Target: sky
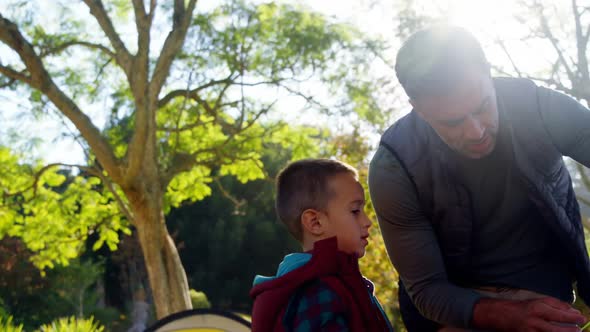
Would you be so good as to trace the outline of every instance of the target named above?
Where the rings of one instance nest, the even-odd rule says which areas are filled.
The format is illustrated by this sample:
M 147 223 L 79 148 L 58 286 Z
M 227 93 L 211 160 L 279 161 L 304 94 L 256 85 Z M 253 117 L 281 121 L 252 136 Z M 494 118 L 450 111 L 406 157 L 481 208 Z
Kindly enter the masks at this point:
M 513 0 L 451 0 L 425 1 L 415 0 L 416 7 L 420 12 L 432 15 L 442 10 L 449 13 L 448 21 L 462 26 L 472 31 L 482 43 L 492 63 L 507 63 L 506 54 L 495 44 L 495 38 L 501 37 L 509 46 L 514 60 L 526 69 L 540 67 L 548 60 L 540 55 L 547 54 L 552 58 L 552 53 L 546 44 L 525 44 L 519 40 L 523 26 L 515 21 L 513 17 L 515 10 Z M 0 126 L 0 143 L 6 142 L 7 128 L 14 128 L 13 132 L 25 137 L 36 137 L 44 141 L 35 151 L 48 162 L 81 163 L 84 158 L 82 151 L 78 144 L 69 140 L 59 139 L 61 130 L 69 123 L 55 114 L 42 122 L 35 121 L 29 117 L 17 117 L 14 110 L 27 107 L 27 101 L 19 96 L 10 95 L 0 91 L 0 122 L 10 124 L 6 126 Z M 401 42 L 395 39 L 395 15 L 401 8 L 392 1 L 364 0 L 278 0 L 283 2 L 302 3 L 337 20 L 351 23 L 370 35 L 379 36 L 389 41 L 393 47 L 387 55 L 392 61 L 395 56 L 396 46 Z M 199 0 L 198 10 L 205 10 L 218 4 L 217 0 Z M 51 16 L 51 2 L 44 2 L 48 15 L 45 16 L 48 21 L 56 19 L 55 15 Z M 99 116 L 100 110 L 95 108 L 93 118 L 103 122 Z M 0 46 L 0 60 L 8 54 Z M 3 5 L 4 1 L 0 1 L 0 13 L 4 11 Z M 559 0 L 544 0 L 548 3 Z M 292 102 L 288 100 L 284 104 Z

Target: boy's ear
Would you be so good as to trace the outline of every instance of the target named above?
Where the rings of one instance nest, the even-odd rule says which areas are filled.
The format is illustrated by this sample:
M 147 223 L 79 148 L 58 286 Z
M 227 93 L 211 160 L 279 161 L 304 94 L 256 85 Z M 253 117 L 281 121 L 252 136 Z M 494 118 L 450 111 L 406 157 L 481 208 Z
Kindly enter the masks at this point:
M 323 234 L 324 230 L 322 226 L 321 219 L 321 212 L 314 209 L 308 209 L 303 212 L 301 216 L 301 220 L 302 228 L 307 232 L 315 236 L 320 236 Z

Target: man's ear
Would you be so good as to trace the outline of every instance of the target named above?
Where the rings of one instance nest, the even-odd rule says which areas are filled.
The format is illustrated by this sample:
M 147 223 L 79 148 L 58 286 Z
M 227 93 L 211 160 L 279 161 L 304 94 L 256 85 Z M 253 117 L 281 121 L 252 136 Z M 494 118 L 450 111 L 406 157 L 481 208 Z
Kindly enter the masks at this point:
M 324 233 L 324 229 L 321 220 L 321 212 L 314 209 L 307 209 L 302 213 L 301 218 L 301 223 L 304 230 L 311 234 L 315 236 L 320 236 Z

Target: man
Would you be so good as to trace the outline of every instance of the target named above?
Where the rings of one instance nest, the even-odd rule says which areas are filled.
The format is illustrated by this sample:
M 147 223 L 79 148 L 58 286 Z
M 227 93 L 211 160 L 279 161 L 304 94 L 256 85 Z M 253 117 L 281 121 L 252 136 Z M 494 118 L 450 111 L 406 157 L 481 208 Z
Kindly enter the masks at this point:
M 590 303 L 590 268 L 580 215 L 570 177 L 561 157 L 568 156 L 590 168 L 590 111 L 574 100 L 558 92 L 538 86 L 526 79 L 491 78 L 489 65 L 478 41 L 464 29 L 453 27 L 434 27 L 414 33 L 397 53 L 396 74 L 414 109 L 386 131 L 370 166 L 369 187 L 389 256 L 400 276 L 400 305 L 404 321 L 409 331 L 578 331 L 585 318 L 570 305 L 574 299 L 572 283 L 576 283 L 577 293 L 586 303 Z

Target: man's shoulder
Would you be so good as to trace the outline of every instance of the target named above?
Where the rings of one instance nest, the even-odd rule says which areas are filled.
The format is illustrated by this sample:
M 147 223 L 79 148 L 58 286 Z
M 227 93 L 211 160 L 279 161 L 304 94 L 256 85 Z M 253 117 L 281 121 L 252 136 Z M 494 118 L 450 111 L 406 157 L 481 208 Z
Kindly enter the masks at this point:
M 523 85 L 532 86 L 530 85 L 536 86 L 536 84 L 530 79 L 528 78 L 518 77 L 500 76 L 496 76 L 492 78 L 495 84 L 517 85 Z
M 378 170 L 383 169 L 384 166 L 388 166 L 392 164 L 399 165 L 399 162 L 395 156 L 389 148 L 384 144 L 379 144 L 369 164 L 369 173 L 373 170 Z
M 517 96 L 522 97 L 525 92 L 534 93 L 538 87 L 535 82 L 527 78 L 507 77 L 494 77 L 493 79 L 494 85 L 496 89 L 497 94 L 501 96 Z
M 416 119 L 416 115 L 414 111 L 410 110 L 409 112 L 398 119 L 392 124 L 387 128 L 382 136 L 382 139 L 395 132 L 401 130 L 405 127 L 411 126 L 415 121 Z

